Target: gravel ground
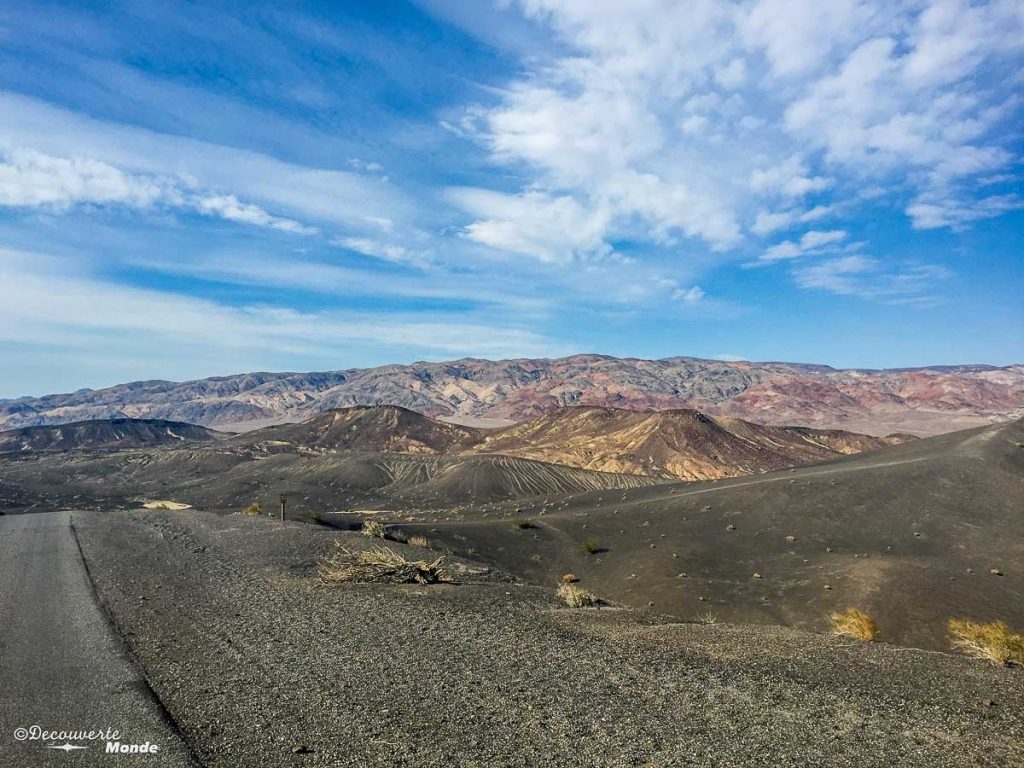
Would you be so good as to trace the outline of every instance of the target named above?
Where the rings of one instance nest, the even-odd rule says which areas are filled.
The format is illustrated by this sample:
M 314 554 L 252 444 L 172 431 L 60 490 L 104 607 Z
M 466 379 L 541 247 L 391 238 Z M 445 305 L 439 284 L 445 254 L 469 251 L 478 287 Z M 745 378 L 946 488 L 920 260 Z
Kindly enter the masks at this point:
M 577 610 L 560 607 L 547 589 L 513 583 L 494 573 L 470 583 L 434 586 L 318 585 L 314 563 L 340 538 L 351 550 L 373 545 L 366 537 L 298 524 L 194 512 L 140 511 L 120 514 L 76 513 L 73 522 L 101 598 L 199 760 L 210 766 L 852 766 L 1024 766 L 1024 671 L 992 668 L 959 657 L 848 641 L 780 628 L 682 624 L 652 613 L 617 609 Z M 393 544 L 406 553 L 423 551 Z

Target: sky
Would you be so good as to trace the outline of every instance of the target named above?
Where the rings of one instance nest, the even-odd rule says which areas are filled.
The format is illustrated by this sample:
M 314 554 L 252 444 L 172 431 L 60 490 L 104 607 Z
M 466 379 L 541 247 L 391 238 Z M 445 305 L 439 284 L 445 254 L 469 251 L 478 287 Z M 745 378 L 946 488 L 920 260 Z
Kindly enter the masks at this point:
M 675 356 L 824 363 L 844 368 L 1024 362 L 1024 185 L 1022 179 L 1024 4 L 1019 0 L 742 0 L 431 0 L 281 4 L 154 2 L 45 3 L 8 0 L 0 8 L 0 399 L 148 379 L 180 380 L 258 370 L 323 370 L 464 357 L 552 357 L 584 352 L 651 358 Z

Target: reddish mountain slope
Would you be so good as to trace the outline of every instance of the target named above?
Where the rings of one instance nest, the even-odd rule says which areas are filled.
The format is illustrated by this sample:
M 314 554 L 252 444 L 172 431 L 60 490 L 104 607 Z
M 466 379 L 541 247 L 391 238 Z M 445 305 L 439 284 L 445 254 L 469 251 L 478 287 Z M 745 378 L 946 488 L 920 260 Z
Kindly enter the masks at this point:
M 121 385 L 101 390 L 0 402 L 0 427 L 69 422 L 90 418 L 121 416 L 171 419 L 209 425 L 233 425 L 269 419 L 294 420 L 320 411 L 357 405 L 397 405 L 438 417 L 503 419 L 518 422 L 569 405 L 590 405 L 638 410 L 691 408 L 710 414 L 734 416 L 758 423 L 847 429 L 879 435 L 902 431 L 928 435 L 1010 419 L 1024 414 L 1024 366 L 963 366 L 865 371 L 783 363 L 724 362 L 682 357 L 659 360 L 622 359 L 596 355 L 579 355 L 565 358 L 492 361 L 469 359 L 443 363 L 420 363 L 320 373 L 255 373 L 180 383 L 155 381 Z

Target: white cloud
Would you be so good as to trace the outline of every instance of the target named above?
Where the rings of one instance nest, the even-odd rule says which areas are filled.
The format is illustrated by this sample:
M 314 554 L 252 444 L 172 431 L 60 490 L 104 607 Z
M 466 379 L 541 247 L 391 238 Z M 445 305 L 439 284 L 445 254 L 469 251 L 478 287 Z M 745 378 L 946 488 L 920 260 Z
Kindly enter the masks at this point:
M 134 207 L 148 207 L 166 195 L 166 187 L 149 178 L 127 174 L 108 164 L 84 158 L 53 157 L 32 150 L 21 148 L 10 152 L 0 160 L 0 205 L 23 207 L 50 206 L 57 208 L 65 208 L 78 204 L 116 204 Z
M 860 35 L 870 34 L 878 24 L 871 18 L 879 11 L 876 4 L 859 0 L 834 0 L 824 3 L 813 0 L 759 0 L 746 9 L 736 11 L 739 31 L 751 49 L 763 51 L 771 66 L 773 75 L 787 78 L 811 74 L 825 67 Z
M 586 208 L 570 196 L 553 196 L 539 192 L 529 192 L 518 195 L 507 195 L 484 190 L 467 188 L 453 191 L 451 197 L 469 213 L 480 218 L 464 229 L 466 237 L 483 245 L 557 264 L 567 264 L 577 257 L 611 255 L 612 249 L 603 239 L 608 227 L 608 213 L 603 210 Z
M 789 197 L 801 197 L 813 192 L 819 192 L 828 188 L 831 182 L 823 176 L 809 176 L 807 166 L 801 157 L 794 155 L 776 166 L 765 169 L 755 169 L 750 176 L 750 189 L 758 193 L 777 194 Z
M 826 252 L 833 246 L 847 238 L 848 234 L 845 230 L 830 230 L 826 231 L 812 230 L 803 234 L 798 241 L 787 240 L 769 247 L 764 252 L 753 265 L 798 258 L 807 254 L 816 254 Z
M 172 180 L 185 191 L 212 196 L 230 196 L 274 214 L 275 218 L 296 220 L 304 226 L 336 226 L 358 234 L 378 232 L 390 227 L 412 227 L 419 213 L 417 207 L 395 187 L 378 177 L 352 172 L 287 163 L 259 153 L 94 119 L 16 94 L 0 91 L 0 154 L 7 156 L 28 149 L 53 158 L 88 158 L 87 162 L 104 164 L 135 180 Z
M 109 205 L 143 209 L 161 206 L 194 211 L 232 221 L 304 235 L 316 234 L 319 230 L 290 219 L 271 215 L 258 206 L 240 202 L 234 195 L 206 194 L 191 189 L 188 180 L 127 173 L 104 162 L 78 157 L 56 157 L 27 149 L 14 149 L 0 159 L 0 205 L 14 207 L 45 207 L 63 209 L 78 205 Z
M 694 286 L 687 288 L 679 288 L 673 291 L 672 297 L 677 300 L 689 304 L 694 304 L 704 300 L 706 293 L 698 286 Z
M 196 209 L 203 213 L 218 216 L 231 221 L 272 228 L 291 233 L 309 235 L 317 234 L 319 230 L 314 227 L 307 226 L 293 220 L 271 215 L 256 205 L 241 203 L 232 195 L 196 196 L 194 203 Z
M 946 227 L 958 228 L 975 221 L 996 217 L 1006 212 L 1024 208 L 1024 201 L 1014 194 L 990 196 L 975 200 L 940 197 L 931 201 L 926 197 L 920 198 L 907 207 L 906 212 L 910 218 L 915 229 L 930 229 Z
M 816 231 L 812 231 L 807 232 L 801 237 L 800 246 L 805 252 L 842 241 L 846 238 L 848 233 L 842 230 Z
M 955 185 L 969 184 L 972 177 L 1004 170 L 1012 161 L 1013 78 L 1000 78 L 1024 48 L 1021 14 L 1009 0 L 973 5 L 963 0 L 929 0 L 889 3 L 878 0 L 758 0 L 739 4 L 646 0 L 636 3 L 582 3 L 569 0 L 519 0 L 524 16 L 551 29 L 568 51 L 562 57 L 529 63 L 526 73 L 497 92 L 497 103 L 468 108 L 458 130 L 486 145 L 494 161 L 524 176 L 522 196 L 540 195 L 574 209 L 573 219 L 588 222 L 586 238 L 594 252 L 637 237 L 661 245 L 687 238 L 721 251 L 742 244 L 743 226 L 759 237 L 830 216 L 856 216 L 863 189 L 884 188 L 902 210 L 924 194 L 949 202 Z M 469 231 L 493 247 L 541 255 L 581 253 L 577 236 L 549 232 L 558 242 L 541 249 L 512 217 L 491 216 L 470 225 Z M 912 214 L 916 221 L 954 221 L 951 217 Z
M 401 263 L 420 261 L 421 256 L 400 245 L 365 237 L 341 237 L 330 241 L 334 244 L 362 254 L 392 262 Z
M 927 264 L 912 264 L 889 270 L 880 260 L 865 255 L 855 254 L 800 267 L 794 269 L 793 276 L 798 286 L 805 289 L 823 290 L 839 295 L 852 296 L 879 301 L 883 303 L 925 307 L 942 303 L 939 297 L 931 293 L 938 283 L 952 277 L 952 273 L 941 265 Z
M 337 355 L 350 344 L 366 344 L 423 355 L 485 355 L 497 357 L 541 355 L 558 349 L 540 335 L 513 325 L 488 322 L 486 317 L 438 314 L 360 313 L 337 311 L 305 312 L 272 305 L 233 306 L 168 292 L 136 288 L 83 274 L 78 265 L 55 257 L 0 249 L 0 341 L 64 347 L 85 346 L 98 353 L 135 346 L 168 355 L 168 348 L 181 349 L 192 345 L 212 351 L 248 350 L 322 355 L 331 350 Z
M 715 72 L 714 79 L 717 84 L 726 89 L 733 90 L 740 88 L 744 83 L 746 79 L 746 64 L 744 59 L 740 58 L 736 58 Z
M 806 210 L 793 209 L 775 212 L 759 211 L 751 228 L 752 233 L 761 236 L 766 236 L 778 231 L 792 228 L 795 224 L 815 222 L 834 215 L 837 209 L 836 205 L 818 205 Z

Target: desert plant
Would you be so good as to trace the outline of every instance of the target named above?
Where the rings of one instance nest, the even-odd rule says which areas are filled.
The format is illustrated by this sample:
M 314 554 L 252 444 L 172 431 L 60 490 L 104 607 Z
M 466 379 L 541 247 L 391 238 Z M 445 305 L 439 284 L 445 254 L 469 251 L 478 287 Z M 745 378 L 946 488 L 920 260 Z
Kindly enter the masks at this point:
M 558 588 L 555 595 L 568 606 L 575 608 L 593 607 L 599 604 L 599 600 L 591 593 L 580 587 L 570 583 L 562 583 Z
M 876 621 L 865 612 L 854 607 L 850 607 L 845 611 L 832 613 L 830 617 L 832 624 L 831 634 L 850 637 L 865 641 L 876 641 L 878 636 L 878 626 Z
M 567 573 L 562 576 L 561 580 L 563 584 L 571 584 L 577 582 L 578 578 L 573 573 Z
M 588 539 L 581 543 L 581 550 L 587 554 L 596 554 L 602 552 L 603 550 L 597 542 L 596 540 Z
M 710 625 L 714 625 L 718 622 L 717 618 L 714 614 L 710 613 L 706 613 L 702 615 L 698 615 L 698 620 L 701 624 Z
M 987 661 L 993 664 L 1007 666 L 1024 666 L 1024 635 L 1013 633 L 1003 621 L 982 623 L 964 619 L 950 619 L 947 623 L 950 645 L 952 649 L 961 651 L 969 657 Z
M 389 548 L 381 546 L 354 554 L 338 543 L 334 554 L 319 564 L 319 578 L 325 583 L 331 584 L 351 582 L 415 583 L 426 584 L 451 580 L 444 568 L 444 556 L 429 562 L 410 560 Z
M 373 538 L 387 538 L 387 531 L 384 525 L 374 520 L 364 520 L 361 529 L 361 533 L 365 536 Z
M 256 516 L 262 514 L 262 506 L 259 501 L 255 501 L 243 509 L 243 514 L 250 516 Z
M 425 536 L 419 535 L 415 535 L 408 538 L 407 542 L 409 545 L 421 548 L 430 548 L 430 542 Z

